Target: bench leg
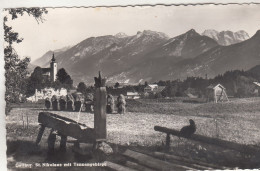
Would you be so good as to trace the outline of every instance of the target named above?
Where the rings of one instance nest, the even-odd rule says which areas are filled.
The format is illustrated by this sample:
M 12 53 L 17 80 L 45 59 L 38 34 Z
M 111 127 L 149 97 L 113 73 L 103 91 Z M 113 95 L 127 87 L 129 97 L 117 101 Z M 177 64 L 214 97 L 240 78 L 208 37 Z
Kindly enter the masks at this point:
M 168 151 L 170 147 L 170 134 L 167 134 L 166 139 L 166 147 Z
M 61 151 L 66 151 L 66 148 L 67 136 L 63 135 L 61 135 L 60 148 Z
M 74 142 L 74 147 L 76 148 L 80 148 L 80 143 L 77 141 Z
M 103 142 L 101 141 L 95 141 L 93 144 L 92 148 L 93 150 L 97 150 L 99 147 L 99 145 Z
M 54 151 L 55 144 L 56 138 L 56 134 L 52 132 L 54 131 L 52 129 L 48 138 L 48 153 L 53 153 Z
M 36 141 L 36 145 L 38 145 L 41 140 L 43 133 L 45 129 L 45 125 L 44 127 L 41 123 L 41 127 L 40 127 L 38 135 Z

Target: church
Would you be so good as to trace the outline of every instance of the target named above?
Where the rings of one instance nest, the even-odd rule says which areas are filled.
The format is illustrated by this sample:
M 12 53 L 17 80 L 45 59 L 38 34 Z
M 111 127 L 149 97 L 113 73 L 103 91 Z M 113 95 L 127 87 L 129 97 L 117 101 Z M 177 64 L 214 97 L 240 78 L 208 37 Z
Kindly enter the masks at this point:
M 42 68 L 43 74 L 45 76 L 49 78 L 50 78 L 51 81 L 54 82 L 56 81 L 57 69 L 57 63 L 54 56 L 54 52 L 50 63 L 50 68 Z

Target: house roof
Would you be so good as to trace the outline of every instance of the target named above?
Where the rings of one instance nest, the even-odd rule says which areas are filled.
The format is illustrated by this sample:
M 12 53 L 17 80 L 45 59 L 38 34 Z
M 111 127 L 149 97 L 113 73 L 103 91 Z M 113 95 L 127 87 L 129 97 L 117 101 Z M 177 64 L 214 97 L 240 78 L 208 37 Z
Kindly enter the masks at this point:
M 156 84 L 148 84 L 147 88 L 148 87 L 149 87 L 153 89 L 158 87 L 158 85 Z
M 139 96 L 139 93 L 137 92 L 127 92 L 127 96 Z
M 220 84 L 212 84 L 208 86 L 207 89 L 215 89 L 217 87 L 222 87 L 220 88 L 225 89 L 225 87 Z
M 253 82 L 254 84 L 260 87 L 260 83 L 256 82 Z
M 156 91 L 160 92 L 164 90 L 166 86 L 158 86 L 158 90 Z

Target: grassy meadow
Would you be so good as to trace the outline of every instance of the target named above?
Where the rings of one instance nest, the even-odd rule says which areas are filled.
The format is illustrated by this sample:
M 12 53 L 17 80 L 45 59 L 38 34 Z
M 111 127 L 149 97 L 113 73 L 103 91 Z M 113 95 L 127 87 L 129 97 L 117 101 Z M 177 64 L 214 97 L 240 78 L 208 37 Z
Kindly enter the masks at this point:
M 260 98 L 247 98 L 243 99 L 233 99 L 228 102 L 220 103 L 184 103 L 182 99 L 149 99 L 127 100 L 127 112 L 124 114 L 107 114 L 107 125 L 108 141 L 116 152 L 118 147 L 127 148 L 136 148 L 140 150 L 149 149 L 158 150 L 162 150 L 162 144 L 164 144 L 166 135 L 162 133 L 154 131 L 154 126 L 162 126 L 179 130 L 184 126 L 189 124 L 189 119 L 193 119 L 197 126 L 196 134 L 214 137 L 242 144 L 260 146 Z M 39 154 L 32 149 L 28 151 L 24 151 L 18 148 L 29 146 L 35 142 L 38 132 L 38 114 L 42 111 L 46 111 L 46 109 L 38 104 L 34 107 L 31 103 L 28 107 L 14 107 L 6 118 L 7 144 L 9 144 L 7 152 L 10 166 L 13 166 L 12 162 L 24 160 L 37 161 L 41 161 L 47 149 L 47 140 L 49 129 L 46 130 L 40 143 L 40 149 L 35 150 L 41 154 Z M 241 158 L 230 157 L 231 154 L 242 157 L 239 153 L 234 153 L 224 149 L 220 149 L 208 145 L 177 138 L 172 136 L 171 141 L 171 152 L 175 154 L 184 155 L 195 158 L 206 158 L 204 160 L 228 165 L 226 160 L 233 158 L 232 162 L 236 163 L 230 166 L 235 166 L 239 163 L 241 164 Z M 94 127 L 94 115 L 90 113 L 81 112 L 79 116 L 78 112 L 56 111 L 49 111 L 77 121 L 79 117 L 79 122 L 85 124 L 90 127 Z M 221 160 L 217 161 L 213 160 L 216 155 L 223 156 Z M 33 159 L 24 158 L 25 155 L 33 153 Z M 21 145 L 17 147 L 18 142 L 28 142 Z M 27 126 L 27 117 L 28 119 L 28 129 Z M 17 151 L 21 151 L 18 155 Z M 68 148 L 71 146 L 68 143 Z

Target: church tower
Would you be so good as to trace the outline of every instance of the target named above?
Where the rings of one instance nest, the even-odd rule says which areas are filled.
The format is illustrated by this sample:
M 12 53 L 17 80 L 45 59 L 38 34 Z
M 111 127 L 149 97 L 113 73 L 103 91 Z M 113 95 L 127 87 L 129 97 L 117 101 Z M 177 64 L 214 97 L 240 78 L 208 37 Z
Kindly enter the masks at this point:
M 53 54 L 50 65 L 50 77 L 52 82 L 55 82 L 56 81 L 57 69 L 57 63 L 55 61 L 54 52 Z

